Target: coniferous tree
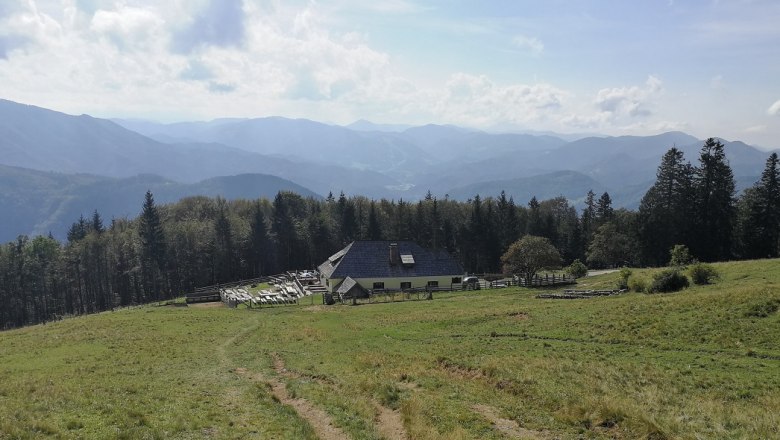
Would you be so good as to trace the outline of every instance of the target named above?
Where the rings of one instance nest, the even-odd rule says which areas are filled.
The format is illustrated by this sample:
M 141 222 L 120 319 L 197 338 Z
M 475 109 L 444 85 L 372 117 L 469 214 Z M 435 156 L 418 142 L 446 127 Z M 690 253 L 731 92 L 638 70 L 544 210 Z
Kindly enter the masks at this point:
M 604 192 L 599 199 L 596 205 L 595 210 L 595 220 L 597 227 L 602 225 L 612 219 L 614 211 L 612 207 L 612 202 L 611 198 L 607 192 Z
M 415 208 L 414 219 L 414 223 L 412 227 L 415 232 L 415 241 L 423 247 L 430 247 L 431 241 L 432 226 L 429 220 L 427 212 L 426 205 L 430 203 L 430 199 L 423 201 L 419 201 Z
M 367 228 L 367 235 L 369 240 L 382 240 L 382 235 L 381 226 L 379 221 L 375 202 L 372 200 L 370 205 L 368 217 Z
M 252 275 L 256 277 L 271 273 L 272 266 L 271 259 L 274 255 L 274 251 L 271 238 L 269 234 L 266 218 L 260 203 L 255 203 L 252 208 L 250 222 L 250 227 L 248 245 L 248 258 Z
M 82 240 L 86 236 L 88 229 L 86 221 L 82 215 L 77 222 L 74 222 L 69 229 L 67 234 L 67 238 L 69 242 L 74 242 Z
M 166 245 L 161 218 L 152 193 L 147 190 L 140 217 L 138 231 L 141 244 L 141 268 L 143 275 L 144 289 L 142 298 L 137 298 L 138 302 L 159 299 L 167 294 L 165 283 Z
M 464 264 L 467 271 L 473 273 L 484 273 L 486 265 L 484 260 L 484 256 L 482 252 L 482 239 L 484 231 L 484 219 L 482 209 L 482 201 L 479 195 L 476 195 L 471 203 L 471 209 L 468 221 L 461 228 L 459 243 L 461 244 L 461 255 Z
M 278 259 L 280 266 L 286 270 L 291 269 L 294 265 L 294 257 L 296 245 L 298 238 L 296 234 L 295 216 L 293 214 L 293 209 L 290 205 L 288 199 L 283 192 L 279 192 L 275 197 L 273 204 L 273 215 L 272 230 L 276 239 L 278 254 Z
M 97 210 L 94 210 L 90 226 L 91 230 L 97 232 L 98 234 L 102 234 L 105 231 L 102 219 Z
M 430 218 L 430 227 L 431 247 L 435 249 L 442 247 L 442 228 L 441 215 L 439 211 L 438 202 L 436 198 L 433 198 Z
M 485 202 L 485 207 L 484 226 L 480 243 L 481 245 L 481 251 L 484 256 L 484 271 L 492 273 L 499 272 L 501 266 L 500 259 L 503 252 L 500 246 L 500 242 L 496 223 L 495 202 L 489 197 Z
M 505 191 L 501 191 L 497 203 L 497 224 L 498 246 L 499 250 L 503 252 L 515 241 L 519 238 L 519 224 L 517 212 L 517 208 L 512 198 L 507 199 Z
M 581 216 L 581 224 L 583 237 L 586 243 L 589 243 L 596 228 L 595 224 L 596 218 L 596 208 L 595 193 L 590 189 L 586 196 L 585 207 Z
M 780 167 L 777 153 L 772 153 L 768 159 L 759 181 L 752 187 L 745 191 L 741 201 L 740 218 L 740 232 L 742 256 L 750 258 L 773 258 L 780 255 Z
M 657 179 L 654 185 L 650 188 L 642 199 L 639 210 L 640 236 L 643 263 L 651 265 L 664 265 L 668 260 L 668 252 L 674 244 L 688 244 L 692 227 L 693 169 L 689 163 L 685 161 L 683 153 L 676 148 L 671 148 L 663 157 L 657 172 Z
M 528 218 L 526 234 L 530 235 L 539 236 L 543 235 L 544 227 L 540 211 L 540 205 L 536 197 L 534 195 L 528 203 Z
M 347 199 L 343 192 L 342 192 L 337 202 L 337 210 L 339 217 L 340 237 L 342 244 L 346 244 L 356 239 L 357 239 L 359 230 L 356 215 L 355 205 L 353 200 Z
M 219 283 L 226 282 L 235 279 L 236 271 L 234 253 L 234 241 L 230 222 L 227 215 L 224 199 L 217 199 L 218 208 L 214 224 L 214 241 L 213 246 L 214 250 L 213 257 L 214 282 Z
M 716 261 L 728 259 L 731 255 L 733 232 L 736 214 L 735 193 L 735 184 L 733 174 L 726 158 L 723 144 L 719 141 L 709 138 L 702 147 L 698 166 L 694 171 L 694 182 L 695 200 L 693 238 L 690 246 L 694 255 L 704 261 Z

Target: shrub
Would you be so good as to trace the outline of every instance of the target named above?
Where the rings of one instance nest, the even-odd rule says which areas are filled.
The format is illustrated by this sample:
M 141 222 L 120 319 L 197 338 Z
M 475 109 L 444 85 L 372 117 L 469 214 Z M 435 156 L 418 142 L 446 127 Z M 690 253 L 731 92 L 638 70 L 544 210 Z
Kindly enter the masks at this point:
M 588 269 L 586 265 L 582 263 L 579 259 L 575 259 L 570 266 L 566 267 L 566 272 L 575 278 L 579 278 L 583 277 L 587 275 Z
M 669 265 L 673 267 L 679 268 L 683 268 L 692 262 L 692 258 L 690 252 L 687 246 L 683 245 L 677 244 L 670 251 L 670 261 Z
M 647 280 L 643 277 L 633 276 L 628 279 L 628 286 L 629 290 L 636 292 L 646 292 L 647 288 Z
M 653 276 L 653 280 L 648 291 L 651 293 L 662 292 L 675 292 L 683 289 L 689 286 L 688 278 L 678 270 L 674 269 L 669 269 L 658 273 Z
M 689 267 L 688 273 L 693 283 L 697 285 L 703 285 L 712 283 L 719 278 L 719 274 L 715 268 L 712 265 L 704 263 L 696 263 Z
M 631 275 L 632 271 L 627 268 L 622 268 L 619 273 L 619 277 L 617 281 L 617 288 L 621 290 L 629 288 L 628 284 L 628 280 Z

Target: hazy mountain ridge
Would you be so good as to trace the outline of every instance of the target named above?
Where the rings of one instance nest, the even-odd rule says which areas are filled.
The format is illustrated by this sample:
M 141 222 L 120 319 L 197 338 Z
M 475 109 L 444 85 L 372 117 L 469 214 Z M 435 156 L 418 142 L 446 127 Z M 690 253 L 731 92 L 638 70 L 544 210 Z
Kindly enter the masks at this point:
M 385 187 L 401 184 L 398 180 L 379 173 L 335 165 L 325 168 L 319 163 L 303 160 L 291 160 L 255 153 L 213 142 L 162 143 L 125 128 L 111 121 L 87 116 L 75 116 L 0 99 L 0 164 L 25 168 L 66 173 L 86 173 L 120 178 L 143 174 L 155 174 L 181 182 L 192 183 L 213 177 L 252 173 L 271 174 L 294 181 L 306 187 L 315 188 L 325 194 L 329 191 L 355 193 L 364 191 L 370 194 L 387 195 Z
M 293 191 L 305 197 L 322 198 L 307 188 L 278 177 L 261 174 L 249 174 L 210 178 L 197 183 L 183 184 L 159 176 L 146 174 L 123 178 L 114 178 L 83 174 L 66 174 L 40 171 L 0 165 L 0 204 L 6 213 L 0 226 L 0 242 L 6 242 L 21 234 L 46 234 L 50 232 L 57 238 L 63 239 L 68 228 L 81 215 L 88 217 L 96 208 L 107 223 L 112 218 L 135 217 L 140 211 L 144 193 L 148 190 L 152 191 L 158 203 L 175 202 L 184 197 L 199 195 L 210 196 L 221 196 L 227 199 L 255 199 L 264 197 L 271 200 L 280 190 Z
M 200 142 L 214 142 L 269 156 L 283 157 L 289 160 L 314 162 L 399 175 L 407 178 L 430 164 L 433 158 L 422 149 L 400 136 L 380 131 L 368 132 L 358 131 L 339 126 L 328 125 L 304 119 L 291 119 L 279 117 L 268 117 L 245 120 L 222 120 L 150 126 L 138 126 L 145 134 L 161 139 L 183 139 Z

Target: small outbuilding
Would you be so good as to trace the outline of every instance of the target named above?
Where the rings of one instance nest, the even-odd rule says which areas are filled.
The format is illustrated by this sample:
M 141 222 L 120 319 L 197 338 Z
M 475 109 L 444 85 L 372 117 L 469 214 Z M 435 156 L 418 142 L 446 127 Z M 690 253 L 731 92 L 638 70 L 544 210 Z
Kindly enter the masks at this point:
M 444 249 L 426 249 L 411 241 L 354 241 L 317 267 L 321 275 L 321 281 L 330 293 L 348 290 L 354 292 L 373 290 L 405 290 L 421 288 L 448 288 L 454 285 L 460 287 L 463 276 L 463 270 L 459 263 Z

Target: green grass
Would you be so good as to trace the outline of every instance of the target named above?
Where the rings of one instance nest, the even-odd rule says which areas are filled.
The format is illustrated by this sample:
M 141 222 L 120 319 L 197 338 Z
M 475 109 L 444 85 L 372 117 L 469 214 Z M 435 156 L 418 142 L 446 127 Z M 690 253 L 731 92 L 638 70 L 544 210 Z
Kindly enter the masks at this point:
M 534 298 L 538 290 L 508 289 L 437 294 L 435 300 L 349 306 L 308 305 L 244 310 L 217 308 L 151 307 L 135 308 L 0 333 L 0 438 L 107 438 L 315 438 L 311 427 L 290 408 L 274 399 L 264 381 L 233 372 L 238 369 L 276 378 L 272 359 L 279 356 L 293 375 L 281 377 L 290 393 L 323 408 L 340 428 L 356 439 L 380 439 L 374 418 L 376 403 L 399 410 L 410 438 L 506 438 L 474 406 L 487 405 L 526 429 L 561 438 L 780 438 L 780 260 L 715 264 L 722 278 L 714 285 L 692 287 L 678 293 L 646 295 L 636 293 L 583 300 L 542 300 Z M 618 275 L 614 273 L 581 280 L 578 288 L 612 288 Z M 634 270 L 634 275 L 650 277 L 652 271 Z

